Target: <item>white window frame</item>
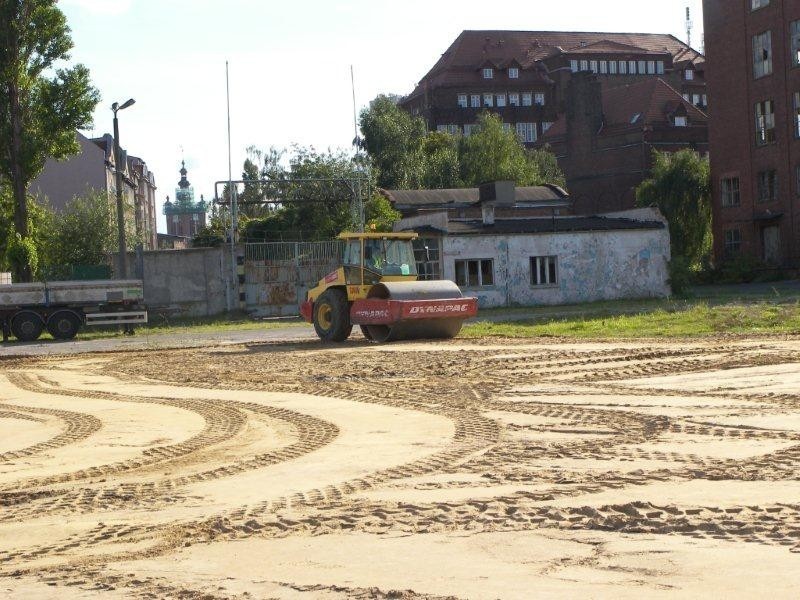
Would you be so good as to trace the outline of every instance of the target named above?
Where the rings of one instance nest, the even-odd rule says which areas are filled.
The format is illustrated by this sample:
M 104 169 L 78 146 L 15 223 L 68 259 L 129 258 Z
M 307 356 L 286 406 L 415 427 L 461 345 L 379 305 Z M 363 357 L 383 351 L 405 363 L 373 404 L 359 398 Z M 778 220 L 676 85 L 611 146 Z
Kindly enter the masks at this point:
M 674 119 L 674 126 L 677 127 L 687 127 L 688 125 L 688 117 L 686 116 L 675 116 Z
M 509 102 L 509 106 L 516 106 L 516 107 L 520 106 L 520 98 L 518 93 L 510 93 L 508 98 Z
M 537 288 L 546 287 L 557 287 L 559 279 L 558 274 L 558 261 L 557 256 L 532 256 L 529 261 L 530 279 L 530 285 Z
M 533 96 L 532 92 L 524 92 L 521 96 L 522 106 L 525 107 L 529 107 L 533 105 Z
M 469 98 L 467 94 L 458 94 L 457 97 L 457 103 L 460 108 L 468 108 L 469 104 Z
M 515 67 L 510 67 L 508 70 L 508 75 L 509 79 L 518 79 L 519 77 L 519 68 Z
M 769 5 L 770 1 L 771 0 L 751 0 L 751 11 L 754 11 Z
M 478 124 L 466 124 L 463 126 L 464 136 L 468 137 L 474 133 L 476 129 L 477 125 Z
M 770 100 L 764 100 L 764 101 L 756 103 L 755 108 L 756 134 L 756 146 L 762 146 L 776 142 L 775 113 L 775 108 L 774 101 Z
M 609 61 L 608 65 L 609 69 L 609 74 L 611 74 L 616 75 L 618 71 L 618 64 L 616 60 L 612 60 L 614 61 Z
M 693 69 L 689 68 L 687 68 L 684 73 L 685 80 L 689 81 L 693 81 L 695 79 L 694 75 L 695 73 Z
M 519 140 L 523 143 L 535 143 L 537 140 L 537 130 L 536 123 L 524 123 L 516 123 L 516 130 Z
M 608 61 L 604 60 L 603 61 L 599 61 L 599 70 L 600 74 L 607 74 L 608 72 L 608 65 L 609 67 Z
M 653 60 L 647 62 L 647 73 L 651 75 L 656 74 L 656 65 L 655 61 L 651 61 Z
M 504 108 L 506 105 L 506 95 L 504 94 L 497 94 L 496 99 L 496 106 L 499 108 Z
M 628 74 L 627 73 L 627 65 L 628 65 L 627 61 L 623 60 L 619 61 L 619 74 L 624 75 Z
M 492 68 L 483 68 L 482 71 L 483 79 L 493 79 L 494 77 L 494 69 Z
M 490 258 L 471 258 L 469 259 L 456 259 L 454 262 L 454 273 L 456 285 L 463 288 L 492 287 L 495 285 L 494 266 L 494 261 Z M 477 267 L 477 282 L 470 282 L 470 263 L 475 263 Z M 489 275 L 490 281 L 484 281 L 484 269 L 487 262 L 489 266 Z M 461 272 L 458 270 L 461 265 Z
M 660 75 L 665 73 L 665 65 L 664 61 L 657 61 L 656 64 L 656 73 Z
M 485 93 L 487 94 L 483 94 L 483 105 L 482 103 L 483 108 L 492 108 L 494 105 L 494 95 L 491 93 Z
M 725 177 L 720 180 L 720 185 L 721 205 L 723 208 L 740 206 L 740 177 L 732 176 L 730 177 Z
M 631 75 L 636 75 L 637 73 L 637 61 L 633 60 L 629 60 L 628 63 L 628 74 Z
M 470 97 L 470 108 L 480 108 L 481 106 L 481 95 L 479 94 L 471 94 Z
M 585 72 L 589 70 L 589 64 L 588 60 L 581 60 L 580 63 L 580 70 L 581 72 Z
M 754 78 L 758 79 L 772 74 L 773 70 L 772 49 L 772 42 L 771 29 L 753 36 L 752 40 L 753 50 L 753 70 Z
M 573 59 L 571 60 L 570 61 L 570 68 L 571 72 L 576 73 L 579 71 L 579 65 L 578 60 L 574 59 Z
M 533 101 L 535 105 L 544 106 L 545 104 L 545 95 L 542 91 L 538 93 L 534 93 L 534 97 Z
M 637 63 L 637 70 L 638 74 L 643 75 L 647 74 L 647 61 L 643 60 L 638 60 Z
M 598 61 L 596 60 L 591 60 L 590 63 L 589 69 L 592 73 L 597 74 L 599 70 Z

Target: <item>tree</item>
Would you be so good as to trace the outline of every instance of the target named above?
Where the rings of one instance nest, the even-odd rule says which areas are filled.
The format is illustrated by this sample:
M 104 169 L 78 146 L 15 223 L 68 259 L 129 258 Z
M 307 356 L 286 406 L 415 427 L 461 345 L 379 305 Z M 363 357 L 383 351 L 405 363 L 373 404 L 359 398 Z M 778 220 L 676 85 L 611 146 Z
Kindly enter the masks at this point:
M 466 186 L 475 187 L 487 181 L 510 180 L 521 186 L 539 185 L 545 182 L 532 155 L 528 153 L 513 130 L 505 128 L 501 116 L 484 111 L 478 118 L 478 131 L 463 139 L 461 145 L 460 160 L 462 178 Z
M 430 189 L 451 189 L 463 187 L 460 171 L 459 150 L 458 138 L 443 132 L 429 132 L 422 141 L 422 150 L 424 158 L 423 175 L 421 183 L 423 188 Z
M 0 176 L 0 270 L 13 270 L 20 265 L 24 265 L 32 275 L 36 275 L 40 263 L 46 260 L 47 252 L 45 246 L 52 223 L 52 213 L 46 205 L 31 198 L 27 198 L 28 208 L 28 237 L 23 239 L 15 230 L 14 223 L 14 200 L 9 185 Z M 15 272 L 15 280 L 20 281 L 17 276 Z
M 74 198 L 62 212 L 54 214 L 46 245 L 46 262 L 49 267 L 55 267 L 67 265 L 96 265 L 108 263 L 108 255 L 117 251 L 116 207 L 110 200 L 108 194 L 102 191 L 90 190 L 83 195 Z M 129 231 L 126 236 L 131 248 L 137 240 L 127 237 L 134 232 Z
M 641 184 L 636 191 L 637 206 L 657 206 L 668 221 L 672 245 L 672 257 L 686 262 L 690 268 L 697 268 L 710 250 L 712 241 L 709 161 L 693 150 L 686 149 L 673 153 L 653 151 L 653 160 L 652 176 Z
M 377 182 L 380 187 L 391 189 L 416 189 L 423 181 L 424 159 L 422 144 L 426 134 L 426 128 L 424 120 L 418 117 L 413 117 L 401 109 L 393 99 L 381 94 L 371 104 L 369 108 L 361 112 L 360 127 L 363 135 L 362 146 L 368 152 L 377 171 Z
M 0 174 L 9 181 L 14 199 L 14 229 L 21 239 L 29 237 L 28 199 L 26 193 L 29 183 L 41 172 L 47 158 L 62 159 L 80 151 L 75 130 L 88 127 L 92 123 L 91 115 L 99 100 L 99 94 L 90 84 L 89 73 L 85 66 L 79 64 L 68 68 L 58 68 L 58 62 L 68 59 L 72 43 L 65 17 L 56 5 L 56 0 L 0 0 Z M 15 264 L 16 277 L 22 281 L 29 280 L 32 274 L 26 265 Z

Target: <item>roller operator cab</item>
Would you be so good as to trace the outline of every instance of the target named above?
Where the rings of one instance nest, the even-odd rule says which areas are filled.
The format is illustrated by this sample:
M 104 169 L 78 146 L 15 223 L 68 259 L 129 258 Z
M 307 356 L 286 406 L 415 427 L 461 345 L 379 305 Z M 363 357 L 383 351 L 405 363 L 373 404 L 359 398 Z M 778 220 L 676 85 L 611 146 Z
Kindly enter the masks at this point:
M 320 281 L 319 285 L 309 291 L 307 299 L 301 306 L 301 313 L 304 319 L 314 325 L 317 334 L 323 341 L 340 342 L 348 338 L 354 325 L 359 325 L 366 338 L 378 342 L 424 338 L 451 338 L 459 333 L 464 320 L 477 315 L 477 299 L 463 297 L 458 287 L 452 281 L 418 281 L 416 265 L 412 243 L 418 236 L 414 233 L 345 233 L 338 237 L 345 241 L 344 264 Z

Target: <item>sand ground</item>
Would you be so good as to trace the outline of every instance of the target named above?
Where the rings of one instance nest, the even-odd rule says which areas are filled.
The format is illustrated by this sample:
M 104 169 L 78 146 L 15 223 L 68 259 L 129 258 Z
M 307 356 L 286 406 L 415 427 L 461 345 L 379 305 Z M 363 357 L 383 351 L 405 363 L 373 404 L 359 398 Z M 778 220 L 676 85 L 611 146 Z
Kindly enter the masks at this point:
M 334 348 L 310 342 L 212 346 L 201 348 L 0 360 L 0 598 L 149 598 L 406 599 L 800 597 L 800 339 L 793 337 L 734 338 L 703 341 L 558 343 L 551 340 L 483 340 L 377 346 L 354 342 Z

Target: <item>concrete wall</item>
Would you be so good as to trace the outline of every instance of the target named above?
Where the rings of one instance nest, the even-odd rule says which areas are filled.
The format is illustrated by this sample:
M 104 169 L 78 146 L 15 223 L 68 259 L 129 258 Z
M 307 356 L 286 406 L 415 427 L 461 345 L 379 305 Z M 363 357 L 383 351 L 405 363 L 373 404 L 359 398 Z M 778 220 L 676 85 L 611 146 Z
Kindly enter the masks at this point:
M 145 302 L 152 313 L 162 309 L 168 309 L 171 314 L 183 316 L 210 316 L 227 312 L 231 269 L 230 252 L 229 247 L 177 250 L 166 250 L 143 252 L 142 260 Z M 131 275 L 137 275 L 138 268 L 136 254 L 131 252 L 128 259 Z M 238 287 L 233 292 L 233 305 L 238 308 Z
M 477 296 L 481 307 L 494 307 L 520 305 L 556 305 L 628 298 L 665 297 L 670 294 L 667 266 L 670 256 L 670 247 L 668 230 L 657 230 L 597 231 L 599 232 L 482 236 L 444 236 L 443 241 L 444 278 L 455 280 L 455 261 L 459 259 L 492 259 L 494 263 L 494 286 L 462 289 L 466 294 Z M 535 286 L 531 284 L 530 257 L 557 256 L 557 284 L 553 286 Z

